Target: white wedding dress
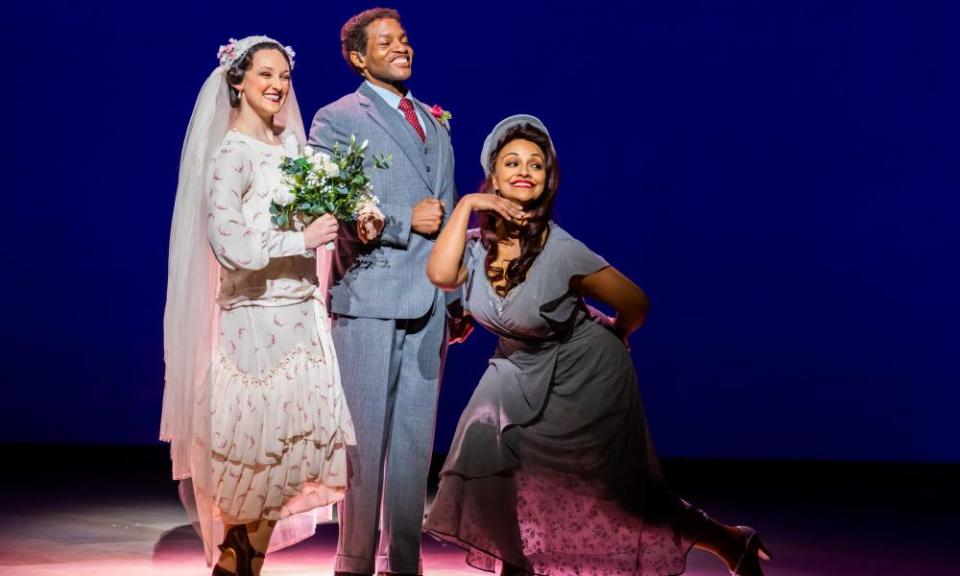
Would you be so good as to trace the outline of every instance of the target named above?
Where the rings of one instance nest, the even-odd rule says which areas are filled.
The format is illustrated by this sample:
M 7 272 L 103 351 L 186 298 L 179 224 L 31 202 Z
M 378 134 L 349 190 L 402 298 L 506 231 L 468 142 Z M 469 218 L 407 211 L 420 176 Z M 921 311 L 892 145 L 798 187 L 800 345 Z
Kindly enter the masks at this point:
M 211 495 L 214 515 L 232 523 L 282 519 L 342 499 L 347 486 L 347 446 L 355 444 L 354 429 L 343 394 L 325 306 L 318 289 L 317 264 L 312 251 L 305 250 L 302 233 L 278 230 L 271 224 L 269 208 L 274 196 L 283 185 L 279 166 L 282 155 L 296 155 L 296 142 L 291 138 L 282 146 L 271 145 L 236 131 L 228 131 L 213 159 L 207 214 L 207 238 L 220 265 L 219 330 L 210 373 L 210 417 Z

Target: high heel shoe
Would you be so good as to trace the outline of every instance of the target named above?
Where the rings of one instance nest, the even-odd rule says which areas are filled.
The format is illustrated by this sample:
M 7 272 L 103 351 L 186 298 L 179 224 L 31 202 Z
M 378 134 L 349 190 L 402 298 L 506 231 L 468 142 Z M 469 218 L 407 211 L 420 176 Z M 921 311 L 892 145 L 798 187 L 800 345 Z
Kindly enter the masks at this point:
M 512 564 L 498 559 L 496 562 L 496 576 L 526 576 L 532 574 L 532 572 L 528 572 L 518 566 Z
M 230 572 L 218 564 L 214 565 L 212 576 L 253 576 L 254 572 L 252 565 L 254 558 L 265 558 L 265 553 L 255 549 L 250 541 L 245 524 L 233 526 L 226 534 L 223 543 L 217 546 L 222 553 L 229 549 L 234 550 L 236 568 L 236 572 Z
M 772 557 L 768 551 L 762 543 L 756 530 L 747 526 L 737 526 L 736 528 L 741 534 L 744 540 L 744 549 L 737 563 L 731 571 L 731 576 L 763 576 L 763 572 L 760 566 L 760 560 L 770 560 Z

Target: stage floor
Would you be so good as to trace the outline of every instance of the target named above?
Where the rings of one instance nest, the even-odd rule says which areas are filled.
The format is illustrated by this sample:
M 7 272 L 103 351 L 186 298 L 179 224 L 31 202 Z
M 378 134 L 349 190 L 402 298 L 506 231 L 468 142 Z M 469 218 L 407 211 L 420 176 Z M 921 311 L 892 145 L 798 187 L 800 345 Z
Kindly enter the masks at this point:
M 951 551 L 959 540 L 958 473 L 957 466 L 856 464 L 666 461 L 665 469 L 677 492 L 721 521 L 751 524 L 760 530 L 775 559 L 764 565 L 767 576 L 944 575 L 960 573 L 960 562 Z M 210 574 L 203 562 L 201 545 L 180 507 L 175 484 L 167 476 L 165 452 L 159 447 L 91 448 L 5 446 L 6 471 L 1 482 L 3 506 L 0 510 L 0 573 L 4 576 L 93 575 L 97 576 L 196 575 Z M 337 536 L 336 524 L 323 524 L 312 539 L 269 556 L 264 576 L 330 576 Z M 486 575 L 465 565 L 461 550 L 423 538 L 425 572 L 429 575 Z M 727 575 L 717 560 L 695 549 L 689 559 L 687 576 Z M 50 464 L 58 450 L 72 453 L 57 466 Z M 16 476 L 15 470 L 30 470 L 25 476 Z

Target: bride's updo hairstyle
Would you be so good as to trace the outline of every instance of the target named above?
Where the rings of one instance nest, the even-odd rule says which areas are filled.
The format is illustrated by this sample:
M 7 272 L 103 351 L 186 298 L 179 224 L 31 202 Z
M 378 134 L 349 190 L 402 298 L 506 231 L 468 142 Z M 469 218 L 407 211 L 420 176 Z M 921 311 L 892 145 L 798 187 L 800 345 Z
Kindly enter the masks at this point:
M 240 106 L 240 91 L 234 88 L 234 84 L 241 84 L 247 71 L 251 68 L 254 54 L 260 50 L 269 49 L 278 50 L 284 57 L 292 70 L 294 66 L 294 59 L 295 53 L 290 46 L 284 46 L 277 41 L 266 36 L 251 36 L 238 40 L 231 38 L 226 46 L 220 46 L 218 56 L 224 75 L 228 90 L 230 106 L 235 108 Z

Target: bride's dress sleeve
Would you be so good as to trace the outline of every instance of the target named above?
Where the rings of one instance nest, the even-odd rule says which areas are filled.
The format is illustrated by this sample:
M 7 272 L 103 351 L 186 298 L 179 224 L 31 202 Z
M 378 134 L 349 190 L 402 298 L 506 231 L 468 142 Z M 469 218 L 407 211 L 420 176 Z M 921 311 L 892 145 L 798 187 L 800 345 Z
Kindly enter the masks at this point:
M 241 144 L 224 144 L 215 156 L 214 160 L 207 219 L 207 237 L 217 258 L 227 270 L 259 270 L 266 267 L 271 258 L 302 255 L 306 252 L 302 232 L 276 230 L 272 226 L 266 229 L 250 227 L 245 220 L 242 209 L 243 198 L 246 194 L 255 193 L 250 187 L 254 184 L 252 154 Z M 269 219 L 269 213 L 261 213 L 256 217 Z

